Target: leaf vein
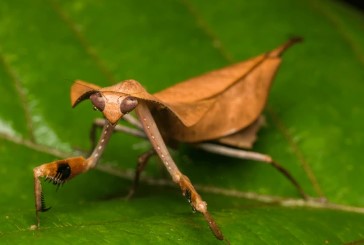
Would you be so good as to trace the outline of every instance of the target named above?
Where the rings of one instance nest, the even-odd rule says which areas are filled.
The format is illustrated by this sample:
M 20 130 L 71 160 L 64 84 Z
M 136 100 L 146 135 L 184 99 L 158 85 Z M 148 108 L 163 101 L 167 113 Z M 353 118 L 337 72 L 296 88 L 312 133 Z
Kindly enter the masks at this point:
M 302 152 L 298 146 L 293 140 L 293 138 L 283 123 L 274 112 L 272 108 L 268 107 L 268 112 L 269 114 L 273 120 L 273 122 L 277 128 L 281 133 L 289 144 L 291 149 L 292 149 L 295 156 L 297 157 L 300 164 L 314 188 L 315 192 L 321 197 L 325 197 L 325 196 L 315 175 L 312 169 L 306 160 Z
M 354 54 L 362 66 L 364 66 L 364 50 L 362 49 L 363 45 L 358 43 L 355 39 L 349 32 L 345 26 L 342 22 L 339 16 L 337 16 L 334 12 L 330 10 L 330 5 L 323 5 L 326 7 L 322 7 L 321 8 L 322 4 L 321 5 L 315 1 L 310 1 L 313 8 L 315 10 L 322 14 L 324 16 L 325 16 L 328 21 L 335 27 L 334 30 L 338 30 L 337 31 L 343 39 L 353 51 Z
M 58 3 L 57 1 L 53 0 L 49 0 L 49 2 L 53 10 L 54 10 L 61 20 L 71 31 L 81 46 L 89 56 L 94 62 L 103 75 L 105 76 L 108 81 L 112 83 L 116 83 L 117 81 L 112 73 L 105 63 L 101 58 L 98 53 L 96 48 L 92 46 L 83 33 L 79 27 L 76 22 L 74 22 L 71 18 L 62 8 Z
M 195 19 L 196 23 L 196 24 L 209 39 L 211 39 L 212 46 L 216 49 L 219 54 L 227 61 L 231 63 L 235 61 L 231 53 L 229 53 L 225 47 L 223 45 L 220 38 L 215 34 L 208 24 L 202 17 L 198 12 L 197 10 L 189 0 L 181 0 L 181 2 L 185 7 L 190 14 Z
M 25 116 L 25 122 L 27 130 L 28 135 L 30 139 L 30 141 L 35 142 L 34 129 L 34 127 L 31 115 L 31 109 L 30 109 L 26 93 L 20 78 L 19 79 L 19 75 L 16 72 L 6 60 L 3 54 L 0 54 L 0 63 L 3 67 L 5 71 L 14 85 L 16 93 L 17 93 L 22 108 Z

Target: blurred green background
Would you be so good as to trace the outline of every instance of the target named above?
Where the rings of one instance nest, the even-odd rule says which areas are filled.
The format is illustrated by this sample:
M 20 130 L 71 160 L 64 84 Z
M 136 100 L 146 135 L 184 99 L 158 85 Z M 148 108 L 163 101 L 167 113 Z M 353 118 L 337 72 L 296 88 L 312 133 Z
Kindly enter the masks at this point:
M 72 111 L 68 92 L 73 81 L 80 79 L 103 86 L 131 78 L 138 80 L 152 93 L 185 79 L 271 50 L 293 36 L 303 36 L 305 41 L 289 50 L 284 56 L 283 63 L 274 83 L 268 103 L 267 126 L 260 132 L 255 151 L 269 154 L 286 167 L 312 196 L 325 196 L 330 202 L 343 205 L 318 209 L 299 207 L 297 201 L 290 207 L 257 200 L 263 195 L 270 197 L 299 198 L 294 188 L 277 171 L 263 164 L 217 156 L 184 147 L 172 153 L 181 170 L 189 176 L 194 184 L 211 188 L 201 192 L 202 197 L 208 202 L 210 211 L 232 244 L 339 244 L 347 243 L 358 244 L 364 240 L 364 195 L 362 153 L 364 142 L 363 124 L 364 118 L 364 16 L 345 4 L 327 0 L 317 1 L 290 0 L 222 1 L 160 1 L 100 1 L 96 0 L 50 1 L 0 1 L 0 196 L 0 244 L 64 244 L 68 243 L 127 244 L 153 243 L 198 244 L 221 243 L 213 237 L 201 215 L 194 214 L 176 187 L 144 181 L 133 199 L 127 201 L 123 199 L 131 185 L 130 174 L 134 168 L 138 155 L 150 148 L 148 142 L 121 134 L 114 134 L 103 157 L 103 171 L 94 170 L 76 178 L 56 192 L 53 186 L 45 185 L 46 200 L 53 210 L 41 215 L 41 229 L 34 231 L 29 228 L 35 224 L 32 169 L 37 165 L 74 154 L 79 150 L 87 151 L 90 145 L 88 136 L 92 121 L 100 115 L 87 101 Z M 153 158 L 143 175 L 150 180 L 170 180 L 158 160 Z M 254 198 L 250 200 L 238 197 L 240 192 L 252 192 Z M 211 192 L 212 188 L 220 188 L 225 195 Z

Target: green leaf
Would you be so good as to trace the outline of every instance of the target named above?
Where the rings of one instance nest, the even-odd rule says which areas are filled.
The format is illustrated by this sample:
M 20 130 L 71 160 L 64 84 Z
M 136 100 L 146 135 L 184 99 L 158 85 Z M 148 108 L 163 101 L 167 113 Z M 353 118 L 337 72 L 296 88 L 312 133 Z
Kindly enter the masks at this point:
M 152 93 L 185 79 L 270 50 L 293 36 L 303 36 L 305 41 L 289 50 L 284 56 L 283 63 L 273 86 L 267 108 L 267 126 L 260 133 L 254 151 L 269 154 L 288 169 L 313 197 L 325 196 L 329 203 L 305 202 L 300 200 L 294 188 L 276 171 L 263 164 L 217 156 L 184 147 L 172 153 L 181 170 L 194 182 L 227 239 L 233 244 L 328 244 L 359 243 L 363 241 L 364 196 L 362 150 L 364 143 L 363 119 L 364 115 L 363 93 L 364 89 L 364 20 L 362 15 L 342 4 L 330 1 L 290 1 L 286 0 L 228 1 L 105 1 L 87 0 L 65 1 L 23 1 L 0 1 L 0 177 L 0 244 L 93 243 L 158 243 L 193 244 L 220 243 L 212 235 L 201 215 L 193 213 L 156 159 L 148 165 L 138 191 L 134 198 L 128 201 L 124 199 L 132 182 L 132 174 L 138 155 L 150 148 L 147 142 L 128 135 L 114 134 L 98 168 L 74 179 L 58 191 L 52 185 L 45 185 L 46 200 L 52 208 L 49 212 L 41 214 L 41 228 L 37 230 L 30 229 L 35 224 L 32 169 L 43 163 L 76 154 L 81 149 L 86 152 L 90 146 L 88 137 L 92 120 L 100 115 L 92 111 L 89 103 L 82 103 L 75 111 L 70 108 L 69 90 L 73 80 L 80 79 L 103 86 L 131 78 L 138 80 Z

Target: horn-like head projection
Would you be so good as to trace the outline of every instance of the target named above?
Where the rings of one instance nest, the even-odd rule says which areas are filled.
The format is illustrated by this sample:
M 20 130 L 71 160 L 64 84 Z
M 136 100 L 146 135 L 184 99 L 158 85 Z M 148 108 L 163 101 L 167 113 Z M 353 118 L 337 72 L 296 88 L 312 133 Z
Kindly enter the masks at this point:
M 80 102 L 88 98 L 90 99 L 95 109 L 96 109 L 103 113 L 105 117 L 110 123 L 115 124 L 123 115 L 128 113 L 135 109 L 138 104 L 137 97 L 134 97 L 133 94 L 138 94 L 146 92 L 137 81 L 131 80 L 127 80 L 117 84 L 113 86 L 102 88 L 95 85 L 78 80 L 72 85 L 71 90 L 71 101 L 73 108 Z

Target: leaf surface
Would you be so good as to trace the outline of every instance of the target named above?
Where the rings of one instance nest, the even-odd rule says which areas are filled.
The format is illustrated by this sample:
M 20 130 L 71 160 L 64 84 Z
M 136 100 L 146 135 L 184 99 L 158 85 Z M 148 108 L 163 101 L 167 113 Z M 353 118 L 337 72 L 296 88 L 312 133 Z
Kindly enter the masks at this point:
M 138 192 L 129 202 L 123 199 L 131 185 L 131 177 L 138 155 L 150 148 L 148 142 L 125 135 L 113 135 L 99 168 L 76 178 L 56 192 L 53 186 L 45 186 L 46 199 L 52 210 L 41 215 L 41 230 L 30 230 L 35 223 L 32 169 L 37 165 L 71 155 L 77 155 L 79 150 L 87 151 L 90 146 L 88 136 L 92 121 L 98 115 L 87 102 L 71 110 L 69 91 L 72 82 L 79 78 L 105 87 L 126 79 L 136 79 L 152 94 L 185 79 L 258 55 L 271 49 L 293 36 L 303 36 L 305 41 L 289 50 L 284 56 L 282 64 L 273 85 L 266 112 L 267 126 L 261 130 L 254 150 L 269 154 L 288 169 L 312 196 L 325 196 L 330 202 L 317 208 L 310 203 L 302 203 L 294 189 L 281 175 L 267 165 L 208 154 L 183 146 L 172 154 L 181 169 L 197 185 L 212 214 L 232 244 L 338 244 L 363 241 L 364 193 L 362 160 L 364 108 L 362 95 L 364 90 L 364 17 L 345 5 L 330 1 L 228 1 L 171 1 L 102 1 L 90 0 L 62 1 L 0 1 L 0 176 L 0 240 L 2 244 L 37 243 L 124 243 L 128 244 L 155 243 L 195 244 L 218 243 L 208 229 L 203 218 L 193 212 L 155 159 L 148 165 Z

